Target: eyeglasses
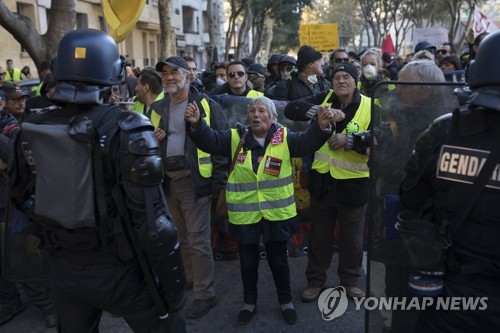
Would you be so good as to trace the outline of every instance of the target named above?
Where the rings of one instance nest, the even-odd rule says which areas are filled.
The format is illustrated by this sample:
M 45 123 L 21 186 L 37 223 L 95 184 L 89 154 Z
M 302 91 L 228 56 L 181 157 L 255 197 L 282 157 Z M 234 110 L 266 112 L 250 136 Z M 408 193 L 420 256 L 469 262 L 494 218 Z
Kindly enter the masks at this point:
M 448 50 L 444 49 L 440 50 L 437 52 L 440 53 L 444 55 L 448 54 Z
M 4 72 L 2 72 L 1 71 L 0 76 L 4 76 L 7 74 Z
M 349 62 L 349 58 L 334 58 L 334 62 L 337 63 L 345 62 Z
M 333 80 L 338 82 L 343 81 L 348 81 L 352 79 L 354 80 L 354 79 L 351 75 L 347 74 L 346 75 L 342 75 L 334 76 Z
M 232 72 L 228 73 L 228 77 L 233 79 L 237 76 L 241 78 L 242 77 L 246 74 L 244 73 L 246 72 L 240 71 L 236 72 Z

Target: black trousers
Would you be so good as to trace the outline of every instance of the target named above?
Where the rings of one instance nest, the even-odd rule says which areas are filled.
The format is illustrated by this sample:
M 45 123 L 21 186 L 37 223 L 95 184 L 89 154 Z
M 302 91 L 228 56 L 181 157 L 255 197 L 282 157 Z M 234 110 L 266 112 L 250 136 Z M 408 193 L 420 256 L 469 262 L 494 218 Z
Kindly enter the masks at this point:
M 290 271 L 288 263 L 287 250 L 287 241 L 273 241 L 265 243 L 268 264 L 271 270 L 275 284 L 279 303 L 286 304 L 292 301 L 290 282 Z M 260 260 L 258 244 L 248 244 L 246 245 L 239 243 L 240 262 L 241 268 L 241 274 L 243 285 L 244 302 L 247 304 L 256 304 L 258 292 L 257 293 L 258 269 Z
M 54 309 L 54 300 L 50 290 L 48 281 L 27 281 L 19 283 L 22 288 L 25 292 L 30 302 L 38 307 L 42 312 L 52 312 Z M 19 292 L 15 282 L 7 280 L 3 277 L 2 266 L 2 262 L 0 257 L 0 304 L 7 304 L 16 303 L 21 301 Z
M 185 332 L 185 322 L 179 314 L 169 314 L 167 319 L 161 320 L 150 293 L 147 287 L 141 271 L 137 263 L 121 264 L 75 265 L 58 258 L 51 258 L 51 286 L 55 296 L 56 305 L 59 316 L 58 333 L 97 333 L 100 319 L 103 310 L 112 314 L 123 317 L 134 332 L 166 332 L 170 333 Z
M 3 304 L 7 304 L 16 301 L 20 300 L 20 295 L 16 287 L 15 283 L 7 280 L 3 277 L 0 265 L 0 305 Z M 1 261 L 0 264 L 1 265 Z
M 437 310 L 434 308 L 428 308 L 419 315 L 416 332 L 420 333 L 437 332 L 441 333 L 450 332 L 458 333 L 479 332 L 498 332 L 500 325 L 500 288 L 498 283 L 490 284 L 486 285 L 481 283 L 481 278 L 467 278 L 461 279 L 445 279 L 445 297 L 455 297 L 459 298 L 476 297 L 487 297 L 486 303 L 487 307 L 481 310 Z

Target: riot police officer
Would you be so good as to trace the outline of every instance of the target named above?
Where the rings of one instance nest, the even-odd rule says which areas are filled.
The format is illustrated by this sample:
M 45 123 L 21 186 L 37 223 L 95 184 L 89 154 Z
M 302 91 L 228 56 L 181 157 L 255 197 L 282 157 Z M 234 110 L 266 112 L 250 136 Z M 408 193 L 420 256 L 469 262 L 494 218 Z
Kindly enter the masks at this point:
M 135 332 L 185 332 L 185 322 L 177 312 L 183 306 L 185 282 L 176 231 L 163 203 L 160 186 L 163 176 L 158 143 L 153 133 L 153 127 L 147 118 L 135 112 L 122 111 L 117 105 L 103 103 L 111 93 L 111 86 L 120 84 L 124 78 L 124 67 L 119 55 L 116 43 L 104 32 L 91 29 L 83 29 L 70 32 L 61 39 L 53 66 L 53 74 L 58 86 L 51 98 L 58 107 L 41 112 L 26 120 L 14 141 L 16 151 L 15 162 L 10 171 L 13 203 L 22 211 L 32 211 L 31 218 L 42 227 L 42 248 L 49 253 L 50 278 L 59 314 L 58 332 L 97 332 L 100 318 L 103 310 L 123 318 Z
M 428 220 L 440 225 L 444 235 L 451 243 L 445 264 L 447 270 L 444 281 L 446 297 L 476 297 L 477 308 L 443 311 L 430 308 L 421 314 L 417 326 L 417 332 L 453 332 L 496 331 L 500 325 L 500 211 L 498 204 L 500 200 L 499 154 L 500 130 L 500 65 L 498 55 L 500 48 L 500 31 L 487 36 L 479 48 L 476 59 L 469 66 L 467 73 L 467 82 L 472 92 L 465 106 L 437 119 L 418 141 L 406 168 L 406 175 L 400 187 L 401 200 L 404 208 L 419 214 L 420 219 Z M 480 170 L 484 167 L 484 186 L 479 186 Z M 467 205 L 471 207 L 469 213 L 462 213 Z M 476 188 L 478 194 L 475 199 L 472 194 Z M 485 304 L 479 302 L 481 297 L 487 297 L 482 299 Z

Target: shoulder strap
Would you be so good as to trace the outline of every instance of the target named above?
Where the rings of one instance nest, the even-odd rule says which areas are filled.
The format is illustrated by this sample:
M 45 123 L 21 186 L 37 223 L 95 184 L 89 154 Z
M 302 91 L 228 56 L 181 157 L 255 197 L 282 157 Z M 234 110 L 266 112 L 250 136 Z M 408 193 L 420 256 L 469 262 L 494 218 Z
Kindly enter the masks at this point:
M 245 131 L 241 137 L 239 143 L 233 156 L 229 171 L 229 174 L 233 171 L 238 155 L 239 152 L 245 142 L 246 137 L 249 131 L 247 127 L 245 130 Z

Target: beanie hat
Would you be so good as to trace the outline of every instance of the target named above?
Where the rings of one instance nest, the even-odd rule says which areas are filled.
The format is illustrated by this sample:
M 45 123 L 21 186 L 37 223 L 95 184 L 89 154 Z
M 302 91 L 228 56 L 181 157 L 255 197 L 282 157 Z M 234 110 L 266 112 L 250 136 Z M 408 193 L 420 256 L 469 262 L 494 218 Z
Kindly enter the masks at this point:
M 306 65 L 315 61 L 322 58 L 322 54 L 312 47 L 307 45 L 303 45 L 299 50 L 297 56 L 297 66 L 299 70 L 304 67 Z
M 342 71 L 346 72 L 351 75 L 354 79 L 357 86 L 358 80 L 358 69 L 353 65 L 347 62 L 344 62 L 339 65 L 335 67 L 331 74 L 332 80 L 336 73 Z

